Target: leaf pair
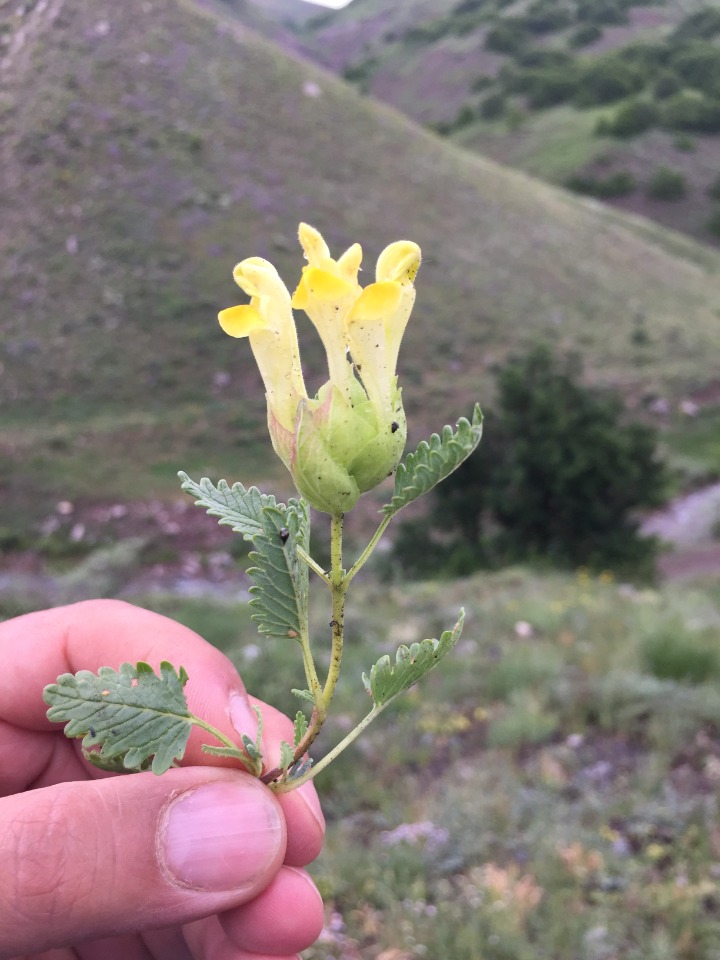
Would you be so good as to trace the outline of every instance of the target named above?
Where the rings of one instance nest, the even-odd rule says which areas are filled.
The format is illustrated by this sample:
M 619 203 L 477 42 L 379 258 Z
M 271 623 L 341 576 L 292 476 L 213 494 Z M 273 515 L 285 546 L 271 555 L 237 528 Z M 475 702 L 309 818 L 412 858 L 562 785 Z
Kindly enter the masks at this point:
M 254 545 L 250 557 L 254 565 L 247 570 L 253 581 L 251 605 L 254 609 L 253 617 L 260 631 L 268 636 L 294 639 L 307 635 L 308 566 L 298 555 L 298 547 L 307 554 L 309 549 L 310 523 L 308 508 L 303 500 L 290 499 L 287 505 L 277 502 L 274 496 L 263 494 L 255 487 L 247 489 L 239 482 L 230 486 L 222 479 L 216 487 L 207 477 L 196 483 L 185 473 L 179 472 L 183 490 L 195 498 L 196 505 L 205 507 L 208 514 L 218 518 L 221 525 L 227 525 Z

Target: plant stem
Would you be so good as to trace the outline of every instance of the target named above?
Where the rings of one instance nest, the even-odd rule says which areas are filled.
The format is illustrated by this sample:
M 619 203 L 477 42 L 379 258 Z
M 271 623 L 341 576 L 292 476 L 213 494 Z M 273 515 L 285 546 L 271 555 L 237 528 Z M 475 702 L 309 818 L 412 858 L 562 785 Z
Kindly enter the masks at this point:
M 329 705 L 338 681 L 342 657 L 344 633 L 344 609 L 346 590 L 346 583 L 345 572 L 342 567 L 342 550 L 343 514 L 331 516 L 331 567 L 330 576 L 332 595 L 332 618 L 330 622 L 331 632 L 331 660 L 322 697 L 325 708 Z
M 331 586 L 331 581 L 329 577 L 316 561 L 299 546 L 296 547 L 297 554 L 307 565 L 317 575 L 329 586 Z
M 388 703 L 378 706 L 374 706 L 370 713 L 363 718 L 355 728 L 326 755 L 322 759 L 303 775 L 297 778 L 271 785 L 272 789 L 279 793 L 288 792 L 302 785 L 311 779 L 336 759 L 369 725 L 382 711 Z
M 193 714 L 191 716 L 193 724 L 205 730 L 222 743 L 223 745 L 236 751 L 240 757 L 245 757 L 244 751 L 234 742 L 227 737 L 219 730 L 210 724 Z
M 392 518 L 392 514 L 384 518 L 377 529 L 375 533 L 355 563 L 345 576 L 345 585 L 346 587 L 355 575 L 367 561 L 374 550 Z

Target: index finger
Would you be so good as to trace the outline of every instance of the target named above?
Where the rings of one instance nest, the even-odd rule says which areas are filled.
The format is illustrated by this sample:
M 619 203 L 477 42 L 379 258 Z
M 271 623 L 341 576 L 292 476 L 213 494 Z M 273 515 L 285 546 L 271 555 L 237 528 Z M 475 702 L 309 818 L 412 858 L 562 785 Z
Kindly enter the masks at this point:
M 257 723 L 240 676 L 230 660 L 193 631 L 165 617 L 117 600 L 94 600 L 30 614 L 0 624 L 0 760 L 5 740 L 6 752 L 14 755 L 24 750 L 29 737 L 58 733 L 64 742 L 60 726 L 48 720 L 42 694 L 45 685 L 55 682 L 60 674 L 86 669 L 95 672 L 102 666 L 117 668 L 122 662 L 144 660 L 157 670 L 163 659 L 186 669 L 189 677 L 185 690 L 190 710 L 237 743 L 239 732 L 253 733 Z M 294 862 L 306 862 L 318 853 L 324 824 L 314 789 L 311 784 L 280 799 L 290 827 L 297 823 L 298 831 L 290 831 L 304 838 Z M 263 707 L 265 751 L 271 755 L 279 751 L 280 741 L 292 736 L 292 723 L 272 707 Z M 210 756 L 200 749 L 208 736 L 195 728 L 189 742 L 182 765 L 240 766 L 236 760 Z M 71 778 L 62 774 L 62 763 L 58 774 L 51 781 Z

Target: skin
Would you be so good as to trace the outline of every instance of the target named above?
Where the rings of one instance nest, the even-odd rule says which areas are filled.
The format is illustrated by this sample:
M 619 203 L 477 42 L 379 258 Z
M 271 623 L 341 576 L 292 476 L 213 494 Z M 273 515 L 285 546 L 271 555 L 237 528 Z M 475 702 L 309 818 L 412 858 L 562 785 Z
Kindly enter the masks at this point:
M 49 723 L 41 691 L 61 673 L 143 660 L 157 669 L 163 658 L 186 668 L 191 677 L 185 689 L 190 709 L 237 741 L 230 714 L 230 702 L 251 718 L 250 702 L 261 705 L 264 719 L 263 745 L 269 764 L 278 756 L 281 739 L 292 740 L 292 722 L 271 707 L 249 700 L 232 662 L 198 635 L 171 620 L 118 601 L 101 600 L 35 613 L 0 624 L 0 960 L 97 960 L 289 960 L 314 941 L 322 928 L 322 902 L 304 867 L 320 853 L 325 822 L 312 784 L 278 797 L 237 767 L 236 761 L 201 754 L 202 734 L 194 730 L 182 765 L 159 778 L 149 772 L 127 776 L 103 773 L 84 761 L 77 741 L 67 740 L 60 725 Z M 161 852 L 164 818 L 174 801 L 210 784 L 232 784 L 251 805 L 236 812 L 254 811 L 259 802 L 278 824 L 276 851 L 267 861 L 252 864 L 253 877 L 234 889 L 206 890 L 180 883 L 166 870 Z

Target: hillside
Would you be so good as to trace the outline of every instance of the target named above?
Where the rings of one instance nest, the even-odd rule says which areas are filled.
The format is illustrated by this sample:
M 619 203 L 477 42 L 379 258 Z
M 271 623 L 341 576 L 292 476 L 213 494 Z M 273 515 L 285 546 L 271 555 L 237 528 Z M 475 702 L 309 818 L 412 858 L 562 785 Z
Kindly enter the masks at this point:
M 660 395 L 677 398 L 716 379 L 720 332 L 720 257 L 682 237 L 571 196 L 468 154 L 276 47 L 217 10 L 174 0 L 96 0 L 90 17 L 81 0 L 53 0 L 17 11 L 5 4 L 6 45 L 0 145 L 3 188 L 0 192 L 0 484 L 3 525 L 36 520 L 55 498 L 129 499 L 174 491 L 176 468 L 253 481 L 273 468 L 264 436 L 264 399 L 248 349 L 221 336 L 214 320 L 218 308 L 239 300 L 230 273 L 236 260 L 255 253 L 271 258 L 292 285 L 301 267 L 295 236 L 299 219 L 322 228 L 335 249 L 358 239 L 366 249 L 366 269 L 386 242 L 408 235 L 425 249 L 417 306 L 401 357 L 401 373 L 414 437 L 469 410 L 471 399 L 488 396 L 490 370 L 509 348 L 541 338 L 584 352 L 592 378 L 621 386 L 633 401 Z M 318 347 L 310 341 L 304 355 L 317 379 L 322 371 Z
M 471 149 L 545 179 L 600 198 L 619 209 L 643 215 L 716 246 L 720 241 L 720 7 L 716 0 L 515 0 L 450 0 L 429 4 L 419 0 L 393 6 L 382 0 L 356 0 L 348 9 L 310 21 L 300 33 L 302 48 L 318 62 L 340 73 L 363 90 Z

